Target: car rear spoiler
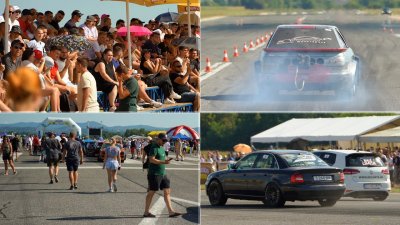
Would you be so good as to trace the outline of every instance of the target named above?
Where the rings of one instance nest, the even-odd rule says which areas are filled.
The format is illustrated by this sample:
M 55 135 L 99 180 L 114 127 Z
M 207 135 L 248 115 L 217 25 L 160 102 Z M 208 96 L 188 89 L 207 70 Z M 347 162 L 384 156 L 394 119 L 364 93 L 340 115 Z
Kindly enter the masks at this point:
M 264 51 L 267 52 L 343 52 L 347 50 L 347 48 L 314 48 L 310 49 L 300 48 L 265 48 Z

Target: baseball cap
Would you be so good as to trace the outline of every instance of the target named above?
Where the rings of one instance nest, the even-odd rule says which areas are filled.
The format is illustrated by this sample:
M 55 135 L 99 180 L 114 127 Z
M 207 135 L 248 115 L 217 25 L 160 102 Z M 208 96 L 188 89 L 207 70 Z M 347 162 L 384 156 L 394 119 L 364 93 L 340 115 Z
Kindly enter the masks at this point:
M 111 17 L 110 16 L 109 14 L 102 14 L 101 17 L 101 19 L 103 19 L 107 17 Z
M 159 29 L 157 29 L 152 32 L 155 33 L 156 33 L 160 35 L 162 34 L 162 31 Z
M 156 20 L 152 19 L 148 21 L 149 25 L 151 23 L 156 23 Z
M 85 15 L 78 10 L 74 10 L 71 15 L 73 15 L 71 16 L 78 15 L 80 16 Z
M 159 139 L 165 142 L 169 141 L 168 140 L 167 137 L 165 133 L 159 133 L 158 136 Z
M 90 15 L 88 17 L 87 15 L 86 21 L 89 21 L 94 22 L 95 21 L 95 17 Z
M 34 55 L 35 59 L 39 60 L 43 57 L 43 53 L 39 50 L 38 49 L 34 50 Z
M 15 5 L 13 7 L 14 11 L 21 11 L 20 7 Z
M 13 26 L 12 27 L 10 31 L 10 33 L 15 33 L 22 34 L 22 31 L 20 27 L 21 26 L 15 25 Z
M 54 67 L 54 60 L 50 57 L 48 56 L 43 57 L 45 58 L 45 65 L 47 68 L 51 68 Z

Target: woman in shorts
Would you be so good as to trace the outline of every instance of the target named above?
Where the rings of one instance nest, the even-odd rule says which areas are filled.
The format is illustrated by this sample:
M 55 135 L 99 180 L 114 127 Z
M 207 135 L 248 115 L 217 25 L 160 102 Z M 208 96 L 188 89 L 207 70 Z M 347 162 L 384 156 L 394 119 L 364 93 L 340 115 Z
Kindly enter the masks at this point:
M 8 165 L 9 163 L 15 175 L 17 173 L 12 159 L 12 152 L 13 152 L 11 143 L 8 136 L 3 136 L 3 141 L 1 147 L 2 157 L 4 162 L 5 170 L 5 174 L 7 177 L 8 173 Z
M 111 146 L 107 147 L 105 150 L 105 158 L 104 160 L 103 169 L 106 168 L 108 177 L 108 182 L 109 188 L 108 192 L 117 192 L 117 188 L 116 184 L 117 178 L 117 170 L 119 170 L 121 166 L 120 148 L 116 145 L 116 139 L 112 137 L 111 142 Z

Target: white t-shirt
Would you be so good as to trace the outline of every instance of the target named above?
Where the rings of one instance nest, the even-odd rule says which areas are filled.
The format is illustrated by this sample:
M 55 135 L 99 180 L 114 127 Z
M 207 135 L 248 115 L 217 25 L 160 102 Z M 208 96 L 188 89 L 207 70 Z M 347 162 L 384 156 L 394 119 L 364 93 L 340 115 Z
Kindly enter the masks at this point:
M 170 142 L 166 142 L 163 147 L 164 147 L 165 151 L 168 152 L 169 152 L 170 148 Z
M 20 26 L 20 24 L 18 20 L 14 20 L 13 23 L 9 17 L 9 30 L 11 31 L 12 26 Z M 0 16 L 0 23 L 5 22 L 5 20 L 3 16 Z
M 78 102 L 78 107 L 79 111 L 82 111 L 83 93 L 83 89 L 86 88 L 90 88 L 89 96 L 87 106 L 87 112 L 99 112 L 99 105 L 97 101 L 97 92 L 96 81 L 92 74 L 88 71 L 87 71 L 82 74 L 82 75 L 81 79 L 78 85 L 78 94 L 77 98 Z
M 69 74 L 68 69 L 64 75 L 64 77 L 62 77 L 62 80 L 67 84 L 65 85 L 70 86 L 76 88 L 77 88 L 77 85 L 73 84 L 70 79 L 69 76 Z M 62 61 L 58 59 L 57 58 L 56 62 L 58 66 L 58 71 L 60 72 L 64 69 L 66 60 L 64 61 Z

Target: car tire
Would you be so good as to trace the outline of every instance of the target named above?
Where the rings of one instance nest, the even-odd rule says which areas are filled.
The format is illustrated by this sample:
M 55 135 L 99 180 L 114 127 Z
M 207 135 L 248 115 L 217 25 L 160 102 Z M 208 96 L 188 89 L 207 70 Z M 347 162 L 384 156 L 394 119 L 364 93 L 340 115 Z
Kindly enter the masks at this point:
M 226 204 L 227 200 L 227 198 L 224 193 L 221 184 L 216 180 L 214 180 L 209 184 L 207 192 L 210 204 L 213 206 L 222 206 Z
M 265 190 L 265 195 L 263 200 L 262 201 L 266 206 L 270 207 L 279 208 L 284 206 L 286 201 L 284 199 L 281 191 L 277 184 L 271 183 L 272 184 L 268 184 Z
M 387 200 L 385 199 L 389 196 L 377 196 L 373 197 L 373 200 L 376 201 L 382 201 Z
M 338 200 L 339 199 L 322 199 L 318 200 L 318 201 L 320 205 L 320 206 L 325 207 L 331 207 L 335 205 Z

